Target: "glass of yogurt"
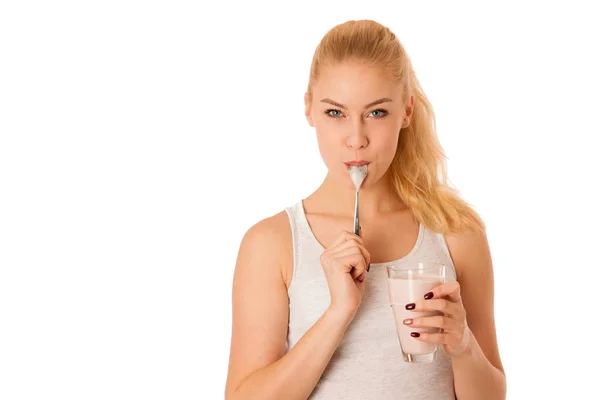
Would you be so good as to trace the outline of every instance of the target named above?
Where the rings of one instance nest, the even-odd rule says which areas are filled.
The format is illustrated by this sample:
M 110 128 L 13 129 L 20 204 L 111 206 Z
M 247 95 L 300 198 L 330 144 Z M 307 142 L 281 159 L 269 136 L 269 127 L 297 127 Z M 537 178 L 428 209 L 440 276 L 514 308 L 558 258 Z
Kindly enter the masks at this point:
M 438 344 L 422 342 L 411 336 L 411 332 L 427 332 L 436 333 L 440 332 L 441 328 L 420 328 L 403 324 L 404 319 L 425 316 L 440 315 L 439 311 L 417 312 L 405 309 L 407 304 L 422 300 L 427 292 L 446 281 L 446 266 L 440 263 L 428 262 L 418 262 L 408 266 L 395 266 L 391 265 L 386 267 L 390 304 L 393 312 L 401 350 L 405 362 L 414 363 L 432 362 L 436 360 L 436 354 L 438 350 Z

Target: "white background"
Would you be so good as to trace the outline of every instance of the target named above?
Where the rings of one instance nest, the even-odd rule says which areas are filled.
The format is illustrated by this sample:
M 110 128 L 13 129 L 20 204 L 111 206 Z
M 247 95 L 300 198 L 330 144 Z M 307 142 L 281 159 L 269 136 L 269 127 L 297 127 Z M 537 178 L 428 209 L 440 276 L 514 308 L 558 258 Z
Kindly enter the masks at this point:
M 487 222 L 496 275 L 496 318 L 500 351 L 508 376 L 509 400 L 595 397 L 599 390 L 593 362 L 597 362 L 598 268 L 598 162 L 597 151 L 600 71 L 597 15 L 584 2 L 496 4 L 445 2 L 300 2 L 296 5 L 186 1 L 3 2 L 0 9 L 0 399 L 223 399 L 229 352 L 231 279 L 241 237 L 251 225 L 312 193 L 326 174 L 313 132 L 304 119 L 302 101 L 313 51 L 326 30 L 349 19 L 374 19 L 391 28 L 402 40 L 436 112 L 440 140 L 449 158 L 450 179 Z

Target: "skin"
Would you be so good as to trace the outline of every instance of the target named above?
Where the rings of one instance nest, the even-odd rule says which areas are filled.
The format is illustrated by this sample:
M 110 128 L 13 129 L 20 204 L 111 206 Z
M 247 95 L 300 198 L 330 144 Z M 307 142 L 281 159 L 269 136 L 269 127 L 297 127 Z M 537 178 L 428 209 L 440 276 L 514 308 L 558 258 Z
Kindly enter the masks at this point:
M 381 213 L 406 208 L 402 201 L 398 199 L 391 186 L 388 171 L 395 154 L 401 128 L 409 126 L 414 100 L 412 96 L 406 105 L 402 100 L 400 88 L 390 81 L 385 71 L 357 63 L 351 63 L 324 69 L 319 79 L 313 87 L 312 99 L 305 95 L 305 113 L 308 123 L 315 128 L 320 154 L 328 169 L 328 174 L 320 187 L 306 202 L 320 201 L 319 197 L 337 193 L 335 201 L 345 201 L 338 208 L 345 210 L 349 216 L 353 209 L 353 194 L 355 187 L 349 176 L 345 162 L 363 160 L 370 162 L 367 176 L 361 187 L 361 215 L 368 219 Z M 372 103 L 381 99 L 391 99 L 380 104 L 365 108 L 366 103 Z
M 384 262 L 404 257 L 412 248 L 417 238 L 419 225 L 409 209 L 393 191 L 388 173 L 402 129 L 410 124 L 415 99 L 402 100 L 402 93 L 383 70 L 356 62 L 326 67 L 313 87 L 313 98 L 305 97 L 305 114 L 308 122 L 315 130 L 321 155 L 329 171 L 318 189 L 302 202 L 313 233 L 325 248 L 321 261 L 331 294 L 331 305 L 322 317 L 286 355 L 285 348 L 289 312 L 287 294 L 293 266 L 292 241 L 288 218 L 284 211 L 261 221 L 248 230 L 242 241 L 234 275 L 232 340 L 226 394 L 227 399 L 277 398 L 304 399 L 310 394 L 353 318 L 361 301 L 369 262 Z M 434 289 L 431 298 L 416 302 L 414 311 L 435 310 L 444 312 L 444 317 L 416 318 L 405 323 L 414 326 L 428 326 L 445 328 L 442 335 L 422 335 L 418 340 L 440 343 L 452 360 L 457 399 L 505 399 L 506 383 L 497 345 L 493 312 L 493 272 L 488 243 L 484 233 L 462 232 L 445 236 L 457 273 L 457 282 L 449 282 Z M 355 188 L 344 161 L 369 160 L 368 174 L 361 188 L 361 238 L 348 231 L 352 224 Z M 383 98 L 392 100 L 364 108 L 368 104 Z

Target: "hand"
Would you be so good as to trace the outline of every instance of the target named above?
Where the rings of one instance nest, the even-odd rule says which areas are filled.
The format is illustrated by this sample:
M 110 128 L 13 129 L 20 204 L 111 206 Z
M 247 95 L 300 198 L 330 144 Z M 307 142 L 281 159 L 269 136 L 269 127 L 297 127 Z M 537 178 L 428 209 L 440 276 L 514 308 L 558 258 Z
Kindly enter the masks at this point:
M 365 280 L 368 267 L 370 263 L 370 254 L 366 249 L 362 238 L 355 234 L 344 230 L 338 235 L 334 241 L 321 255 L 320 260 L 322 266 L 329 286 L 331 301 L 330 308 L 334 310 L 339 311 L 347 315 L 350 314 L 353 318 L 361 302 L 365 287 Z
M 445 353 L 452 357 L 457 357 L 463 354 L 467 350 L 471 343 L 472 339 L 472 334 L 467 325 L 466 318 L 466 312 L 463 306 L 460 294 L 460 284 L 456 281 L 451 281 L 435 287 L 431 292 L 426 294 L 424 299 L 413 303 L 414 307 L 411 311 L 418 312 L 438 311 L 441 315 L 410 318 L 403 321 L 405 325 L 417 327 L 423 327 L 442 328 L 441 333 L 420 333 L 416 339 L 424 342 L 441 344 Z M 411 309 L 412 305 L 406 308 Z

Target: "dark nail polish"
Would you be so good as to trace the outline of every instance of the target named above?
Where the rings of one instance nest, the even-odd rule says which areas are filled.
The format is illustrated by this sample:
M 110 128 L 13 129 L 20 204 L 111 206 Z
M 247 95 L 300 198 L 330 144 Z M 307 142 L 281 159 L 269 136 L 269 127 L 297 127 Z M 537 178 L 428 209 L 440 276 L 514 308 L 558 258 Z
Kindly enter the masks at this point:
M 405 307 L 407 310 L 411 310 L 415 309 L 415 303 L 410 303 L 405 306 Z
M 371 271 L 370 270 L 370 262 L 367 267 L 367 272 Z
M 425 294 L 424 297 L 425 299 L 429 299 L 433 298 L 433 293 L 431 292 L 429 292 Z
M 416 338 L 419 337 L 420 337 L 420 333 L 416 332 L 411 332 L 410 334 L 411 336 Z

